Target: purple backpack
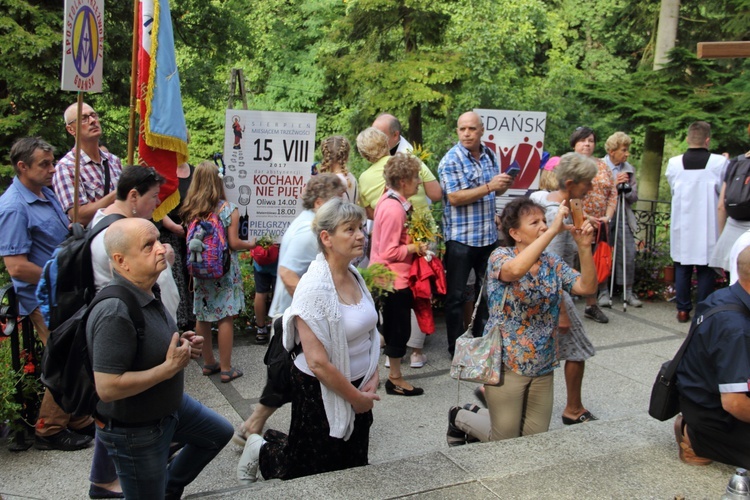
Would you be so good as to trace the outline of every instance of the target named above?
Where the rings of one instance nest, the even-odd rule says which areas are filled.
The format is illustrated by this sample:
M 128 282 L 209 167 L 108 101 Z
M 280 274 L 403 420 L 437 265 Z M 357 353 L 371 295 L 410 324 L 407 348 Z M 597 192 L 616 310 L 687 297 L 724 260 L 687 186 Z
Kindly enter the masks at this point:
M 216 212 L 212 212 L 204 219 L 195 219 L 188 225 L 187 240 L 189 258 L 187 264 L 189 274 L 195 278 L 204 279 L 216 279 L 220 278 L 229 271 L 230 263 L 230 251 L 226 231 L 218 214 L 224 206 L 222 204 Z

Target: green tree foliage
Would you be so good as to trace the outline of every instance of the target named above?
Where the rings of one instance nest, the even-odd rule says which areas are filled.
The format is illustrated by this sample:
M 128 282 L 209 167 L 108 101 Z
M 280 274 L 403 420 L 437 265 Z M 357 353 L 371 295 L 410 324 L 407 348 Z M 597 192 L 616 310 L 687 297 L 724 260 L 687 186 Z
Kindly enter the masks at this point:
M 65 139 L 60 102 L 66 102 L 66 94 L 60 90 L 60 65 L 62 50 L 62 4 L 57 0 L 48 0 L 31 2 L 20 0 L 0 0 L 0 36 L 3 42 L 0 46 L 0 130 L 0 159 L 7 161 L 10 146 L 18 138 L 28 135 L 44 135 L 47 140 L 59 147 L 64 147 Z
M 682 138 L 687 122 L 707 117 L 714 127 L 715 144 L 732 152 L 745 147 L 748 104 L 747 60 L 699 61 L 693 55 L 697 41 L 747 39 L 750 0 L 712 0 L 682 3 L 677 47 L 672 64 L 662 76 L 650 74 L 660 1 L 656 0 L 503 0 L 451 0 L 443 2 L 420 0 L 170 0 L 192 161 L 199 161 L 223 149 L 223 127 L 231 68 L 244 69 L 250 109 L 317 113 L 318 138 L 341 133 L 351 140 L 383 110 L 398 115 L 408 137 L 416 138 L 434 153 L 428 163 L 435 163 L 455 140 L 455 120 L 461 112 L 477 107 L 547 111 L 546 149 L 557 155 L 569 150 L 568 137 L 576 126 L 590 125 L 599 133 L 598 155 L 603 155 L 603 141 L 614 130 L 624 130 L 633 136 L 636 164 L 645 127 L 654 127 L 672 138 Z M 63 127 L 59 116 L 75 95 L 59 91 L 62 9 L 60 0 L 0 0 L 0 31 L 4 42 L 0 48 L 4 63 L 0 68 L 0 154 L 4 159 L 14 138 L 29 134 L 42 134 L 63 152 L 74 143 Z M 133 2 L 106 2 L 104 92 L 85 96 L 103 117 L 104 143 L 122 158 L 126 154 Z

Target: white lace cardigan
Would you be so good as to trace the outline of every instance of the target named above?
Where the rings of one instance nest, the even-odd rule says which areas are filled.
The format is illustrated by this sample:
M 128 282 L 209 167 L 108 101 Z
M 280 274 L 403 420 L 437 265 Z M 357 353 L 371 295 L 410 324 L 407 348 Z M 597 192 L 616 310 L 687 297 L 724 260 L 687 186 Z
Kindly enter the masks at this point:
M 291 305 L 283 314 L 283 345 L 290 352 L 299 341 L 299 337 L 294 320 L 297 316 L 303 319 L 326 349 L 330 361 L 347 379 L 351 381 L 349 349 L 339 310 L 338 299 L 329 266 L 322 253 L 319 253 L 297 285 Z M 351 404 L 321 383 L 321 393 L 330 429 L 329 436 L 348 440 L 354 429 L 355 413 Z M 369 366 L 360 388 L 370 379 L 378 367 L 380 343 L 377 329 L 373 328 L 370 332 L 371 345 Z M 373 300 L 356 268 L 350 264 L 349 268 L 356 277 L 363 291 L 363 298 L 374 308 Z

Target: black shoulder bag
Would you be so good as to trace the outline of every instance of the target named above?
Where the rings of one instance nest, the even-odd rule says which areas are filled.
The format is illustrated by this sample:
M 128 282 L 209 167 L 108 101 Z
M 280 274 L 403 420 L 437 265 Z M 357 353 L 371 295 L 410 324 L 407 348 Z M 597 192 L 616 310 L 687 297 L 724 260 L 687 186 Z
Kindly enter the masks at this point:
M 678 391 L 676 385 L 676 370 L 694 333 L 703 321 L 717 313 L 727 311 L 737 311 L 750 316 L 750 312 L 747 307 L 737 304 L 727 304 L 712 308 L 703 314 L 694 318 L 687 336 L 674 358 L 662 364 L 652 388 L 649 406 L 649 415 L 660 421 L 665 421 L 673 417 L 680 412 Z

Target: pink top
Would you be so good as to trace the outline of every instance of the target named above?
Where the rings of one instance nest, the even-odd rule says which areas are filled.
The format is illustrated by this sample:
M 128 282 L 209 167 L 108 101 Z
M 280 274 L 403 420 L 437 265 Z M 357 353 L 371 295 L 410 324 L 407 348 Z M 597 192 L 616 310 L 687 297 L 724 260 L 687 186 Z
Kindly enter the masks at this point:
M 408 288 L 408 278 L 414 255 L 408 252 L 407 245 L 407 232 L 406 228 L 407 216 L 406 210 L 411 209 L 411 204 L 405 199 L 394 191 L 389 189 L 379 199 L 375 209 L 371 245 L 370 262 L 384 264 L 397 275 L 394 284 L 396 290 Z

